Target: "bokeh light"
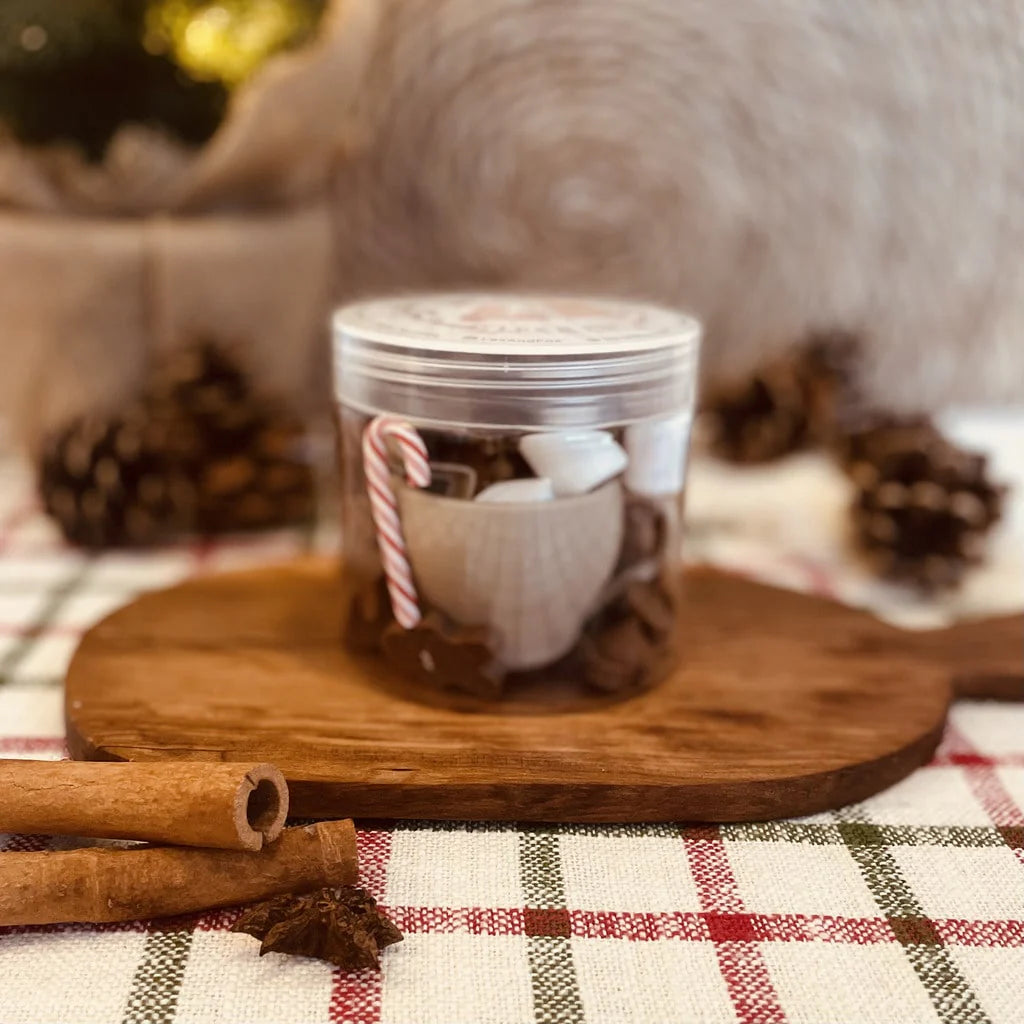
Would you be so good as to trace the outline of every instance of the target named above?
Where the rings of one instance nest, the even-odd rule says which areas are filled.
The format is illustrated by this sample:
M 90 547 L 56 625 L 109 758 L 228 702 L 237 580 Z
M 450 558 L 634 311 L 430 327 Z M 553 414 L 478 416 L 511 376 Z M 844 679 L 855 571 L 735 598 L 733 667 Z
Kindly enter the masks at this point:
M 192 77 L 207 81 L 218 81 L 229 87 L 244 81 L 270 56 L 278 51 L 302 45 L 316 30 L 323 4 L 318 2 L 287 0 L 155 0 L 147 9 L 143 44 L 150 53 L 167 55 Z

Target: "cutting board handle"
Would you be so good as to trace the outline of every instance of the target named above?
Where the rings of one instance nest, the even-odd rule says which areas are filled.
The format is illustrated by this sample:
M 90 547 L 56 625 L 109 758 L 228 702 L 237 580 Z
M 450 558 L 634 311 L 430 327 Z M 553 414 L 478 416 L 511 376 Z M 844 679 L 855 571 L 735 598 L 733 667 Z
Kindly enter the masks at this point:
M 913 642 L 920 656 L 943 668 L 951 679 L 955 699 L 1024 702 L 1024 614 L 957 623 L 945 629 L 917 634 Z
M 1024 702 L 1024 674 L 973 674 L 967 673 L 953 676 L 953 690 L 956 699 L 971 700 L 990 700 L 1006 702 Z

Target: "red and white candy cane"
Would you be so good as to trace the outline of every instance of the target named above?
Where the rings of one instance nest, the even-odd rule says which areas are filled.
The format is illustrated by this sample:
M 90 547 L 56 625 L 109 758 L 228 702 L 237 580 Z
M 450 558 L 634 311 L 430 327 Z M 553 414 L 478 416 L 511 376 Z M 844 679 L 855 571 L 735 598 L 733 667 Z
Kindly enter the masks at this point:
M 399 519 L 396 499 L 392 486 L 386 440 L 391 439 L 398 444 L 408 484 L 414 487 L 427 487 L 431 479 L 427 450 L 420 436 L 410 424 L 393 416 L 381 415 L 372 420 L 364 430 L 362 445 L 364 467 L 372 513 L 392 607 L 396 620 L 405 630 L 414 627 L 422 617 Z

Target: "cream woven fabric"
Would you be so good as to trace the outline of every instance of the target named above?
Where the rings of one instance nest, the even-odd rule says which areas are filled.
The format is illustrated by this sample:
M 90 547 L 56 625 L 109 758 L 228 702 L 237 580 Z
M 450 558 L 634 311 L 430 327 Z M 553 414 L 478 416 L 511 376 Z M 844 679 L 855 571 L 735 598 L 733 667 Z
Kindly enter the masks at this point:
M 321 963 L 273 954 L 259 959 L 254 939 L 227 932 L 235 911 L 119 926 L 0 929 L 0 1023 L 11 1024 L 530 1024 L 1018 1024 L 1024 956 L 1024 707 L 960 704 L 935 760 L 901 784 L 864 804 L 798 821 L 708 829 L 675 825 L 522 827 L 510 824 L 362 823 L 359 834 L 362 878 L 407 935 L 404 942 L 385 953 L 383 974 L 344 975 Z M 0 757 L 62 756 L 61 675 L 83 629 L 142 590 L 169 584 L 196 572 L 250 565 L 333 544 L 330 529 L 319 539 L 283 533 L 254 542 L 230 541 L 135 556 L 110 554 L 91 560 L 59 546 L 54 530 L 36 512 L 23 469 L 0 462 Z M 832 543 L 828 467 L 806 463 L 779 467 L 780 500 L 802 509 L 803 530 L 786 532 L 778 509 L 731 517 L 757 480 L 723 481 L 718 471 L 697 465 L 692 482 L 692 552 L 790 583 L 842 591 L 853 581 Z M 960 429 L 988 446 L 1018 486 L 1010 530 L 1024 528 L 1024 413 L 1012 422 L 961 421 Z M 48 841 L 32 836 L 0 836 L 1 852 L 44 848 Z

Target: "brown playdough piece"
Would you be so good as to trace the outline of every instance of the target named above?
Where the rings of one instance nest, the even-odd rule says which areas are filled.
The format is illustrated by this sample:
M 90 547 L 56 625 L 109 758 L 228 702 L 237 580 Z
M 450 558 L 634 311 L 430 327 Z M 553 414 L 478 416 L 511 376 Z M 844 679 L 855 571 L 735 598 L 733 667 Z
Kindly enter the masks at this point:
M 620 692 L 630 689 L 640 688 L 648 677 L 657 659 L 657 650 L 645 633 L 639 618 L 630 617 L 609 626 L 599 633 L 584 637 L 580 646 L 588 685 L 605 692 Z
M 671 635 L 676 623 L 676 613 L 672 599 L 665 587 L 658 581 L 632 583 L 627 590 L 626 601 L 629 609 L 639 620 L 653 640 L 660 641 Z
M 658 558 L 665 543 L 666 526 L 664 514 L 649 501 L 635 497 L 628 497 L 624 507 L 625 516 L 623 544 L 619 564 L 620 571 L 645 561 Z
M 414 628 L 406 629 L 394 623 L 385 630 L 381 643 L 384 656 L 406 679 L 427 687 L 452 690 L 490 699 L 500 697 L 503 687 L 505 672 L 497 661 L 491 645 L 491 633 L 486 628 L 457 626 L 444 619 L 440 614 L 433 612 L 426 615 Z
M 651 684 L 667 663 L 671 652 L 676 613 L 672 596 L 660 580 L 647 582 L 634 582 L 627 587 L 625 594 L 594 621 L 581 641 L 579 649 L 587 684 L 603 692 L 621 692 L 632 689 L 641 689 Z

